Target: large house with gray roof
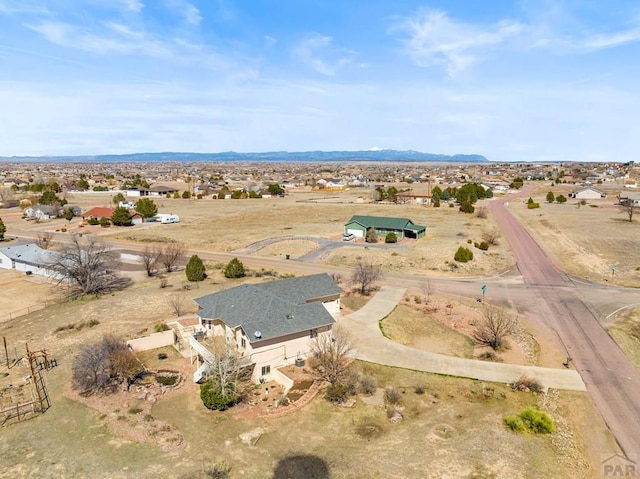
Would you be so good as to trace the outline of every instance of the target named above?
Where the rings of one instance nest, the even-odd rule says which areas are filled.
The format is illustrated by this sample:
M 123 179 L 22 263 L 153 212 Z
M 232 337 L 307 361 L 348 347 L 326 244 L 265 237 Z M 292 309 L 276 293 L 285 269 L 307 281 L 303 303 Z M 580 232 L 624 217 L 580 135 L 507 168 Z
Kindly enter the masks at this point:
M 341 290 L 327 273 L 256 284 L 246 284 L 195 299 L 199 307 L 198 315 L 200 329 L 207 337 L 224 336 L 228 344 L 233 344 L 237 351 L 247 359 L 247 364 L 253 364 L 252 378 L 256 381 L 272 379 L 278 368 L 292 363 L 297 359 L 305 359 L 309 354 L 312 340 L 319 335 L 329 334 L 335 322 L 333 315 L 339 314 Z M 192 335 L 189 346 L 198 354 L 199 366 L 194 375 L 194 381 L 198 382 L 206 376 L 211 355 L 206 349 L 206 344 Z
M 398 239 L 409 238 L 417 239 L 424 237 L 427 227 L 414 224 L 411 220 L 406 218 L 388 217 L 354 215 L 344 226 L 344 234 L 352 234 L 358 238 L 365 238 L 366 234 L 369 229 L 375 229 L 379 237 L 383 237 L 387 234 L 391 232 L 395 233 Z

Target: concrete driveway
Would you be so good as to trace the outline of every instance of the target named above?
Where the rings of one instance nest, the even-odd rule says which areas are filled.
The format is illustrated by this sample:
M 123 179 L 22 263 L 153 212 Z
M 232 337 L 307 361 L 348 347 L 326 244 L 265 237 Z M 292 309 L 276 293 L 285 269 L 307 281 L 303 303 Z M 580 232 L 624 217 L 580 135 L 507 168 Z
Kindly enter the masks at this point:
M 568 369 L 558 369 L 497 363 L 461 358 L 426 352 L 396 343 L 383 337 L 378 322 L 392 312 L 406 291 L 404 288 L 383 286 L 377 294 L 361 309 L 347 316 L 341 316 L 336 319 L 352 336 L 356 350 L 356 358 L 366 361 L 391 366 L 494 382 L 509 383 L 524 375 L 536 379 L 546 388 L 586 391 L 585 385 L 577 371 Z

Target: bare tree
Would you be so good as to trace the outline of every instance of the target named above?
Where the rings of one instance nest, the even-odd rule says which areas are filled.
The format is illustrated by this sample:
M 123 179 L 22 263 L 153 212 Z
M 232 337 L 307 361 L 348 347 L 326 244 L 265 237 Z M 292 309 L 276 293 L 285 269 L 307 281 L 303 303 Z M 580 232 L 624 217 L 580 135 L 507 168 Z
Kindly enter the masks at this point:
M 39 234 L 38 234 L 37 238 L 35 241 L 36 245 L 43 249 L 48 249 L 52 246 L 52 242 L 53 234 L 50 232 L 44 232 Z
M 430 302 L 431 288 L 431 284 L 430 284 L 429 280 L 425 280 L 422 284 L 422 290 L 424 297 L 425 304 L 427 304 Z
M 517 318 L 508 315 L 499 309 L 491 307 L 486 307 L 483 320 L 471 334 L 476 343 L 484 346 L 488 346 L 497 351 L 506 347 L 506 337 L 516 332 L 518 324 Z
M 208 348 L 211 354 L 207 361 L 207 380 L 201 387 L 201 398 L 205 406 L 210 409 L 224 410 L 238 403 L 245 394 L 250 382 L 251 369 L 246 360 L 232 345 L 228 343 L 223 336 L 217 336 L 213 342 L 213 346 Z
M 492 246 L 494 246 L 498 244 L 498 240 L 500 237 L 500 233 L 498 230 L 494 229 L 492 230 L 486 231 L 482 233 L 482 239 L 488 244 Z
M 635 204 L 634 200 L 628 198 L 626 199 L 620 199 L 619 208 L 621 212 L 627 215 L 629 223 L 633 221 L 633 216 L 638 207 Z
M 140 371 L 142 367 L 124 341 L 110 335 L 105 335 L 99 342 L 81 345 L 79 354 L 74 360 L 72 366 L 72 382 L 73 388 L 79 390 L 84 394 L 113 390 L 125 380 L 131 377 Z
M 375 265 L 370 261 L 366 260 L 359 260 L 356 264 L 351 277 L 351 282 L 357 285 L 359 292 L 364 295 L 368 293 L 374 283 L 383 277 L 383 274 L 381 266 Z
M 161 248 L 157 246 L 152 247 L 146 246 L 144 250 L 140 256 L 140 261 L 144 267 L 148 277 L 154 276 L 157 272 L 157 266 L 162 254 Z
M 186 249 L 182 243 L 175 242 L 166 245 L 162 250 L 160 260 L 166 269 L 167 272 L 171 272 L 176 270 L 180 262 L 183 261 Z
M 52 277 L 58 280 L 59 284 L 67 285 L 72 294 L 83 295 L 93 294 L 97 295 L 104 293 L 122 289 L 130 284 L 130 279 L 119 276 L 115 270 L 119 263 L 119 254 L 96 237 L 90 236 L 83 238 L 75 234 L 68 243 L 63 243 L 54 256 L 54 260 L 45 266 L 52 272 Z
M 182 316 L 184 312 L 184 304 L 183 297 L 179 295 L 171 295 L 167 300 L 167 302 L 174 314 L 178 317 Z
M 309 364 L 316 378 L 326 381 L 332 384 L 340 382 L 343 378 L 352 360 L 351 356 L 354 352 L 354 348 L 350 336 L 347 331 L 338 326 L 336 326 L 328 333 L 321 333 L 311 342 Z
M 14 191 L 9 187 L 0 187 L 0 202 L 4 203 L 5 202 L 14 198 Z
M 330 273 L 330 276 L 333 281 L 337 284 L 340 284 L 342 281 L 342 275 L 339 273 L 337 273 L 333 272 L 335 273 Z
M 476 217 L 482 219 L 483 219 L 487 218 L 488 214 L 487 208 L 483 206 L 481 206 L 476 209 Z

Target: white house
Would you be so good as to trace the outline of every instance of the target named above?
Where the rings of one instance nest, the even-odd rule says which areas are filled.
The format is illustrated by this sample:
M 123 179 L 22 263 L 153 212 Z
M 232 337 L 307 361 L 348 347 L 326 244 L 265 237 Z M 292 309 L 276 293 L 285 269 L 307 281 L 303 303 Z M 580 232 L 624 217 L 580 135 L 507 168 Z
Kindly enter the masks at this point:
M 624 192 L 619 194 L 618 198 L 621 205 L 631 204 L 636 207 L 640 207 L 640 193 L 628 193 Z
M 586 187 L 572 192 L 568 194 L 570 198 L 581 199 L 601 199 L 606 198 L 606 193 L 603 192 L 593 187 Z
M 0 247 L 0 268 L 7 269 L 11 269 L 24 272 L 28 274 L 36 274 L 44 276 L 53 276 L 52 271 L 46 268 L 46 265 L 55 261 L 56 257 L 56 252 L 43 249 L 34 244 L 24 244 L 22 245 L 16 245 Z
M 24 211 L 24 214 L 27 219 L 31 219 L 39 221 L 45 221 L 51 219 L 55 219 L 59 213 L 59 208 L 49 205 L 35 205 L 27 207 Z
M 200 309 L 198 313 L 200 330 L 207 336 L 223 336 L 253 367 L 252 380 L 259 381 L 275 378 L 276 369 L 307 357 L 310 353 L 311 341 L 319 335 L 330 334 L 335 321 L 332 315 L 339 313 L 341 290 L 327 273 L 286 279 L 258 284 L 247 284 L 195 299 Z M 212 359 L 205 345 L 192 336 L 190 340 L 191 347 L 197 353 L 199 366 L 192 379 L 197 382 L 206 376 Z

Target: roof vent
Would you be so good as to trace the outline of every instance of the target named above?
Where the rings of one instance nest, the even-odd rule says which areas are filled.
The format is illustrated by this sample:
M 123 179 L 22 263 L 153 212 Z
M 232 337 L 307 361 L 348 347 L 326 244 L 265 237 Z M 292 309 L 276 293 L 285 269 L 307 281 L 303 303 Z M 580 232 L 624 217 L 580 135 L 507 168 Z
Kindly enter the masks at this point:
M 294 319 L 294 315 L 292 314 L 287 314 L 286 317 L 286 319 L 290 320 Z
M 255 338 L 261 339 L 260 338 L 262 337 L 262 333 L 259 331 L 255 331 L 254 334 Z

